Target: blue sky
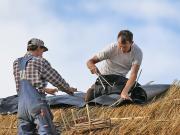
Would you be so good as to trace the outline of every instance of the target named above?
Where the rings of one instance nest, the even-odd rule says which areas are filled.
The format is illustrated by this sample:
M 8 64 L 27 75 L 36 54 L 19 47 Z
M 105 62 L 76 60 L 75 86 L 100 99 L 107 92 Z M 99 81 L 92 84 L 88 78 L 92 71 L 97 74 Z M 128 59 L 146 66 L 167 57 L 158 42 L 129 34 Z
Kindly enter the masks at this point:
M 26 50 L 26 44 L 29 39 L 33 37 L 41 38 L 45 43 L 49 50 L 44 56 L 51 64 L 72 86 L 76 87 L 81 91 L 85 91 L 95 80 L 96 76 L 90 74 L 90 73 L 86 67 L 86 61 L 97 52 L 101 50 L 112 42 L 116 42 L 117 33 L 123 29 L 130 29 L 134 34 L 134 40 L 143 51 L 144 55 L 142 66 L 142 74 L 139 80 L 142 84 L 152 80 L 156 83 L 171 83 L 176 79 L 180 79 L 180 64 L 179 60 L 180 56 L 179 49 L 180 51 L 180 14 L 180 1 L 176 0 L 128 0 L 124 1 L 120 0 L 48 0 L 0 0 L 0 56 L 1 66 L 0 71 L 1 93 L 0 98 L 16 94 L 15 87 L 14 78 L 12 74 L 12 64 L 15 59 L 21 56 L 23 56 Z

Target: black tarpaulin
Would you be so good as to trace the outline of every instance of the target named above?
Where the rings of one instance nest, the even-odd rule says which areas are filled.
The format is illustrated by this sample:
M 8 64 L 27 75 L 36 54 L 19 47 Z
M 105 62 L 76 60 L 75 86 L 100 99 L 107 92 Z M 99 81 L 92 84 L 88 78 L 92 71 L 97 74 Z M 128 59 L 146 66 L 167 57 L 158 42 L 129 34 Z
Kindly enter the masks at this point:
M 157 96 L 169 89 L 170 85 L 162 84 L 156 84 L 154 85 L 147 85 L 136 87 L 131 94 L 131 99 L 132 97 L 133 101 L 132 103 L 147 103 L 148 101 L 156 96 Z M 66 107 L 73 106 L 81 108 L 79 107 L 84 107 L 86 103 L 85 104 L 84 97 L 85 93 L 75 93 L 74 96 L 72 96 L 65 94 L 66 95 L 49 96 L 48 95 L 47 100 L 51 108 L 56 106 L 57 107 Z M 0 99 L 0 114 L 12 114 L 17 112 L 18 104 L 18 96 L 16 95 Z M 111 105 L 119 99 L 119 94 L 112 94 L 108 95 L 103 95 L 96 98 L 88 102 L 88 103 L 92 104 L 96 104 L 105 106 L 109 106 Z M 122 105 L 124 102 L 125 101 L 121 101 L 120 105 Z

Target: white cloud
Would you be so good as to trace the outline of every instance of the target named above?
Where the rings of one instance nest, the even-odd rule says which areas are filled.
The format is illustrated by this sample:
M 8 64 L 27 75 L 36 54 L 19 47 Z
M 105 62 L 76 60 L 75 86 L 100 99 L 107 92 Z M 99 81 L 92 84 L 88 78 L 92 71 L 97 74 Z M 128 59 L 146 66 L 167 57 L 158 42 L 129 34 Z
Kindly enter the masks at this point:
M 120 0 L 108 0 L 104 1 L 100 0 L 99 1 L 95 0 L 93 1 L 84 1 L 80 3 L 79 2 L 79 7 L 83 10 L 90 13 L 95 13 L 95 14 L 101 11 L 106 13 L 106 11 L 108 11 L 114 13 L 118 13 L 125 16 L 128 16 L 136 18 L 145 20 L 149 22 L 164 18 L 167 19 L 171 19 L 175 21 L 180 21 L 179 17 L 179 8 L 180 2 L 176 1 L 177 2 L 173 2 L 160 0 L 159 1 L 155 0 L 148 1 L 144 0 L 128 0 L 124 1 Z M 77 7 L 74 7 L 74 11 L 75 9 Z
M 4 97 L 10 95 L 15 94 L 15 87 L 14 78 L 12 74 L 12 66 L 13 62 L 16 58 L 21 56 L 25 54 L 27 40 L 33 36 L 39 36 L 39 32 L 37 28 L 37 31 L 36 29 L 38 25 L 39 27 L 42 22 L 41 21 L 46 14 L 39 4 L 37 3 L 39 2 L 33 3 L 36 1 L 31 1 L 31 2 L 21 0 L 17 1 L 3 0 L 5 1 L 1 1 L 0 8 L 0 30 L 1 28 L 0 35 L 1 39 L 0 40 L 0 54 L 1 68 L 0 73 L 1 77 L 0 78 L 2 92 L 0 97 Z
M 171 16 L 173 17 L 177 15 L 179 16 L 176 8 L 170 3 L 166 1 L 157 1 L 153 0 L 149 1 L 142 0 L 140 1 L 131 1 L 119 2 L 119 4 L 115 3 L 112 3 L 112 9 L 113 9 L 118 12 L 123 13 L 125 13 L 125 15 L 131 15 L 129 16 L 135 15 L 135 17 L 140 17 L 144 19 L 148 19 L 148 21 L 150 21 L 154 19 L 159 19 L 161 17 L 169 18 Z
M 149 80 L 156 80 L 156 83 L 169 83 L 173 81 L 174 79 L 179 78 L 180 74 L 178 71 L 180 67 L 179 56 L 180 58 L 179 49 L 179 41 L 180 43 L 179 35 L 166 29 L 159 27 L 161 26 L 155 25 L 151 25 L 147 27 L 143 27 L 135 29 L 136 33 L 136 37 L 139 42 L 140 45 L 143 50 L 144 54 L 144 59 L 142 68 L 143 68 L 143 76 L 140 80 L 144 83 L 148 81 Z

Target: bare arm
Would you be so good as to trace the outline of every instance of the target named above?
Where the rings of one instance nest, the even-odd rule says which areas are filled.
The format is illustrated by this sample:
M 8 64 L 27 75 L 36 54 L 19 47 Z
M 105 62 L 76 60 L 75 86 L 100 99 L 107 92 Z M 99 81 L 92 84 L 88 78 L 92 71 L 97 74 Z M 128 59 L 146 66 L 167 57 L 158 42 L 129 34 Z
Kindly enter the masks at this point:
M 56 92 L 58 92 L 58 89 L 56 88 L 44 88 L 44 90 L 43 88 L 44 92 L 48 93 L 46 94 L 56 95 Z
M 128 95 L 129 90 L 131 89 L 135 82 L 137 77 L 138 71 L 140 66 L 136 64 L 134 64 L 131 69 L 131 72 L 130 77 L 125 86 L 122 92 L 121 93 L 121 98 L 130 99 L 130 97 Z
M 100 61 L 97 56 L 94 56 L 94 57 L 88 60 L 87 62 L 87 66 L 89 70 L 90 70 L 92 74 L 99 73 L 100 73 L 98 69 L 95 64 L 99 62 L 100 62 Z

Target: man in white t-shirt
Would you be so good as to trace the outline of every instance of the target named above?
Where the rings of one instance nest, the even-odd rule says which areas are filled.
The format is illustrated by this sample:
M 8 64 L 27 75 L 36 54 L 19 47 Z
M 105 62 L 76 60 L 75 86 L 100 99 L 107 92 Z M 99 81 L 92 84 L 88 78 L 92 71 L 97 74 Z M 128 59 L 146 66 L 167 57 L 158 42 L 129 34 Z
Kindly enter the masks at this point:
M 124 84 L 123 88 L 119 90 L 120 97 L 124 99 L 131 100 L 131 99 L 128 94 L 129 92 L 133 87 L 135 83 L 137 76 L 142 60 L 143 54 L 140 48 L 134 43 L 133 38 L 133 33 L 128 30 L 123 30 L 118 33 L 117 40 L 117 42 L 112 44 L 104 49 L 100 52 L 95 55 L 90 59 L 88 60 L 87 65 L 92 74 L 100 74 L 105 77 L 105 78 L 111 82 L 112 80 L 120 84 L 122 81 Z M 100 96 L 100 93 L 97 93 L 96 86 L 96 82 L 90 89 L 88 89 L 85 99 L 87 101 L 91 100 L 94 98 L 92 96 L 96 94 Z M 101 62 L 101 61 L 105 61 L 104 62 L 99 69 L 97 68 L 96 63 Z M 131 70 L 131 73 L 129 79 L 126 78 L 127 73 Z M 118 80 L 120 81 L 115 81 Z

